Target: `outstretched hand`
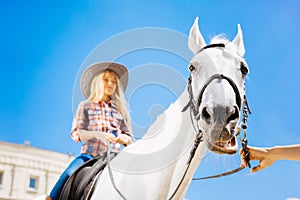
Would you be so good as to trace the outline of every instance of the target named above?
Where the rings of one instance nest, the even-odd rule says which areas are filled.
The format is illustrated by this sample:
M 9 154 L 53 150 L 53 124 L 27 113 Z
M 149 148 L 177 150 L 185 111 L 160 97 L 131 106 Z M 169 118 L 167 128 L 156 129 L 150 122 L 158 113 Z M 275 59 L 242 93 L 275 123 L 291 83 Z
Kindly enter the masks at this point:
M 259 171 L 268 167 L 272 165 L 276 160 L 277 159 L 271 158 L 273 157 L 268 154 L 268 148 L 259 148 L 255 147 L 247 146 L 250 156 L 250 161 L 253 160 L 257 160 L 259 161 L 259 165 L 256 166 L 251 169 L 251 173 Z M 245 158 L 245 153 L 242 148 L 240 151 L 241 159 L 241 166 L 247 167 L 248 166 Z

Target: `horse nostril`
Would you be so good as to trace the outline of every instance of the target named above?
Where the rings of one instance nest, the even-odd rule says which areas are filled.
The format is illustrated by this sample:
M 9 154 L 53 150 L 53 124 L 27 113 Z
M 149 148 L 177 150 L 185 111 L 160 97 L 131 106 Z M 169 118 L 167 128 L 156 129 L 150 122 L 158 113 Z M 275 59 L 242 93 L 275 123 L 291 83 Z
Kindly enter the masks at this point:
M 227 119 L 227 123 L 229 123 L 231 121 L 235 120 L 239 118 L 239 112 L 237 107 L 235 105 L 233 112 L 232 110 L 231 114 Z
M 207 107 L 204 107 L 201 113 L 201 117 L 208 123 L 211 117 L 207 110 Z

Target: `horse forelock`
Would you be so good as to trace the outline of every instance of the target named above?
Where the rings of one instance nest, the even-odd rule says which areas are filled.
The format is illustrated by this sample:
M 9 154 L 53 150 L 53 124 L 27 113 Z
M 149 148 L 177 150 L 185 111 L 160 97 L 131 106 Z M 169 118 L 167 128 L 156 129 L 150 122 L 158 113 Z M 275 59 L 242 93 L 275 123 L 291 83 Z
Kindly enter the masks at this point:
M 227 44 L 229 41 L 224 34 L 221 34 L 217 35 L 211 38 L 210 43 L 211 44 L 216 44 L 220 43 Z
M 220 35 L 213 36 L 210 40 L 210 44 L 217 44 L 221 43 L 226 45 L 226 47 L 225 47 L 229 53 L 230 52 L 235 58 L 235 59 L 240 61 L 241 62 L 245 62 L 243 63 L 247 64 L 244 58 L 238 55 L 235 48 L 234 47 L 231 43 L 228 38 L 226 38 L 225 34 L 218 34 Z

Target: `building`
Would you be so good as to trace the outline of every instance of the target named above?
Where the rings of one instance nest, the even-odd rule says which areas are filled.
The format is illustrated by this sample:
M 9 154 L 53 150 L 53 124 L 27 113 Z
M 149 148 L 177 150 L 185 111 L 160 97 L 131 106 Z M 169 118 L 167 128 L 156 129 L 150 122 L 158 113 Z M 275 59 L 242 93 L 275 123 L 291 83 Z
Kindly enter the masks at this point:
M 42 149 L 31 147 L 28 141 L 23 145 L 4 142 L 0 141 L 0 200 L 26 200 L 32 199 L 42 194 L 48 194 L 62 172 L 68 165 L 73 160 L 73 156 L 59 153 Z

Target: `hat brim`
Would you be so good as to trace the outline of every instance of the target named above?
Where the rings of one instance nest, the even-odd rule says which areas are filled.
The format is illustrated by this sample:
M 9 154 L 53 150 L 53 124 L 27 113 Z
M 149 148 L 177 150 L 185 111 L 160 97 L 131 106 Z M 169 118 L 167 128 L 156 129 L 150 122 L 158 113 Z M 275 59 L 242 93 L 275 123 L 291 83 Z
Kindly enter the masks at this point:
M 81 77 L 81 83 L 80 85 L 81 91 L 84 97 L 87 98 L 90 96 L 90 91 L 91 83 L 94 77 L 99 74 L 107 70 L 113 71 L 118 77 L 120 81 L 121 88 L 124 92 L 126 88 L 128 83 L 128 72 L 127 68 L 123 65 L 118 63 L 110 62 L 98 62 L 100 63 L 95 63 L 89 66 L 83 73 Z

